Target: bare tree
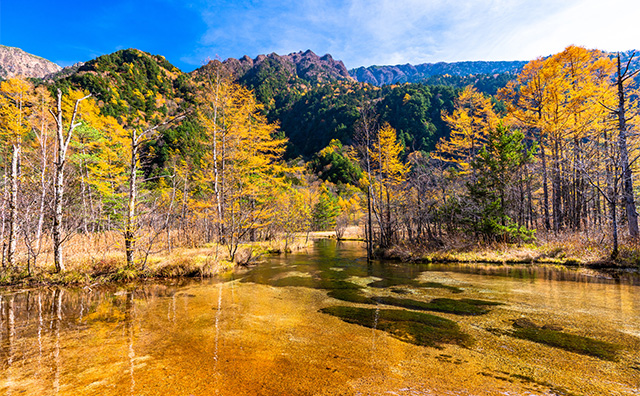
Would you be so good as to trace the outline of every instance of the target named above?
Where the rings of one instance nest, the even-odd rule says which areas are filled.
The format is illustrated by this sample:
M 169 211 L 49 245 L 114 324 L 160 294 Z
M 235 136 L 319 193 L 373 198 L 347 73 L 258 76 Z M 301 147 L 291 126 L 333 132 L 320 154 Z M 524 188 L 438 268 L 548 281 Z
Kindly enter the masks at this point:
M 371 162 L 369 152 L 376 132 L 378 119 L 372 104 L 369 102 L 364 102 L 360 108 L 360 119 L 357 125 L 356 136 L 357 145 L 356 146 L 363 160 L 368 179 L 368 184 L 366 193 L 367 203 L 367 220 L 365 232 L 365 236 L 367 247 L 367 259 L 370 260 L 373 258 L 373 248 L 372 213 L 373 207 L 372 203 L 373 197 L 372 193 Z
M 125 251 L 127 267 L 134 268 L 134 256 L 136 236 L 138 227 L 136 217 L 136 209 L 138 197 L 138 173 L 139 153 L 142 143 L 146 142 L 157 129 L 165 125 L 184 118 L 184 113 L 140 132 L 135 129 L 131 130 L 131 151 L 129 177 L 129 183 L 128 198 L 123 235 L 125 242 Z
M 63 122 L 62 99 L 62 92 L 59 88 L 57 91 L 57 107 L 56 112 L 50 110 L 51 115 L 54 117 L 57 127 L 56 134 L 56 139 L 57 149 L 55 163 L 54 200 L 53 246 L 54 250 L 54 260 L 56 272 L 60 272 L 65 270 L 62 252 L 62 245 L 63 241 L 62 232 L 64 181 L 64 171 L 67 158 L 66 157 L 69 145 L 74 129 L 82 124 L 76 121 L 80 103 L 91 96 L 91 94 L 85 96 L 75 101 L 74 109 L 69 123 L 66 129 L 66 137 L 65 134 L 65 126 Z
M 629 233 L 632 238 L 638 238 L 639 234 L 638 223 L 638 216 L 635 205 L 633 190 L 633 185 L 632 172 L 629 161 L 629 152 L 627 144 L 627 127 L 629 119 L 626 112 L 626 103 L 628 99 L 625 90 L 625 82 L 636 75 L 638 71 L 629 73 L 629 66 L 635 54 L 634 52 L 627 62 L 625 69 L 621 72 L 621 62 L 620 55 L 618 52 L 617 59 L 617 68 L 616 81 L 618 97 L 618 108 L 614 112 L 618 120 L 618 148 L 620 155 L 620 167 L 622 172 L 623 186 L 623 199 L 627 216 Z

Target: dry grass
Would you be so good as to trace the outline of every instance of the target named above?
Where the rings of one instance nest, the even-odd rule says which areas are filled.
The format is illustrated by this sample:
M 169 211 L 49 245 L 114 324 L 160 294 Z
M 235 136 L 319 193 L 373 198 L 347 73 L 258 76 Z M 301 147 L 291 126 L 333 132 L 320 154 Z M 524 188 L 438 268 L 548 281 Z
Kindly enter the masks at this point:
M 265 255 L 300 250 L 312 244 L 317 235 L 298 235 L 287 243 L 282 239 L 244 244 L 239 246 L 235 259 L 231 261 L 226 247 L 214 244 L 197 247 L 194 241 L 184 242 L 173 236 L 170 245 L 166 236 L 162 235 L 154 240 L 153 250 L 146 254 L 143 248 L 136 256 L 136 265 L 132 268 L 126 266 L 122 235 L 116 232 L 81 234 L 72 235 L 64 246 L 64 257 L 66 269 L 65 273 L 56 273 L 53 260 L 52 242 L 46 239 L 42 245 L 48 247 L 39 254 L 35 267 L 31 261 L 31 275 L 27 270 L 27 249 L 23 246 L 19 247 L 18 264 L 16 268 L 0 271 L 0 285 L 65 284 L 89 284 L 150 278 L 185 277 L 211 277 L 229 270 L 239 264 L 245 265 L 257 262 Z M 142 238 L 136 243 L 140 247 L 149 246 L 149 241 Z
M 640 267 L 640 246 L 637 241 L 633 241 L 629 239 L 621 239 L 618 257 L 614 260 L 610 259 L 612 248 L 606 235 L 599 233 L 570 232 L 558 234 L 550 233 L 538 233 L 537 238 L 534 242 L 517 244 L 470 242 L 468 238 L 452 237 L 444 239 L 441 244 L 401 244 L 382 253 L 386 257 L 391 257 L 406 261 L 463 262 L 495 263 L 504 264 L 530 264 L 534 263 L 547 264 L 557 264 L 569 266 L 620 267 Z

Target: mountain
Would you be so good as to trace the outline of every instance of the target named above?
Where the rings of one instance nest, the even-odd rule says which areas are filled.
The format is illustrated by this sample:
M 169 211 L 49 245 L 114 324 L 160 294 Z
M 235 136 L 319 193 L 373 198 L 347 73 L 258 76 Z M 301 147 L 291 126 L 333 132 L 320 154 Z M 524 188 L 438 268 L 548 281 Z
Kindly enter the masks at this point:
M 86 62 L 79 62 L 69 66 L 67 66 L 58 71 L 49 74 L 44 77 L 44 80 L 55 81 L 63 78 L 68 77 L 78 72 L 78 71 Z
M 280 55 L 273 53 L 266 55 L 258 55 L 255 59 L 245 56 L 239 59 L 230 58 L 222 62 L 226 69 L 233 73 L 238 79 L 246 79 L 245 76 L 254 76 L 263 73 L 264 69 L 277 69 L 291 77 L 295 78 L 299 78 L 308 82 L 317 83 L 327 82 L 337 80 L 350 80 L 351 78 L 347 69 L 344 65 L 342 61 L 334 60 L 330 54 L 326 54 L 321 57 L 317 55 L 311 50 L 284 55 Z
M 443 75 L 463 76 L 485 74 L 483 75 L 490 75 L 507 73 L 516 75 L 528 61 L 466 61 L 449 63 L 443 62 L 414 65 L 409 64 L 390 66 L 378 66 L 360 67 L 349 71 L 350 76 L 354 78 L 358 81 L 380 86 L 388 84 L 392 84 L 410 82 L 419 82 L 432 76 Z
M 43 58 L 30 54 L 18 48 L 0 45 L 0 78 L 4 79 L 14 77 L 20 75 L 25 77 L 42 78 L 52 73 L 59 72 L 62 68 L 56 64 Z
M 211 71 L 216 68 L 220 67 L 222 71 L 231 75 L 241 84 L 253 90 L 257 98 L 265 107 L 265 112 L 269 117 L 271 122 L 279 118 L 274 113 L 288 107 L 313 86 L 320 85 L 337 81 L 356 82 L 350 76 L 342 61 L 334 60 L 331 55 L 327 54 L 321 57 L 310 50 L 284 55 L 280 55 L 273 53 L 266 55 L 259 55 L 253 59 L 246 55 L 240 59 L 230 58 L 222 62 L 215 60 L 190 73 L 194 76 Z
M 168 115 L 172 115 L 181 111 L 193 100 L 190 78 L 160 55 L 154 55 L 135 49 L 124 49 L 111 54 L 101 56 L 80 65 L 76 65 L 54 76 L 55 84 L 59 86 L 69 86 L 90 91 L 97 99 L 104 114 L 120 118 L 125 124 L 135 126 L 158 122 Z M 68 72 L 68 76 L 63 75 Z
M 436 84 L 457 85 L 460 77 L 467 79 L 477 76 L 484 80 L 493 78 L 503 81 L 518 74 L 529 61 L 465 61 L 448 63 L 444 62 L 419 64 L 415 65 L 408 64 L 391 66 L 377 66 L 361 67 L 349 70 L 349 75 L 359 82 L 380 86 L 389 84 L 425 82 L 431 85 Z M 635 50 L 620 52 L 622 62 L 627 62 L 632 55 L 636 54 L 630 65 L 630 70 L 636 70 L 640 68 L 640 58 Z M 608 52 L 608 57 L 615 58 L 618 52 Z M 495 93 L 492 88 L 484 91 L 491 94 Z M 448 77 L 455 77 L 449 81 Z

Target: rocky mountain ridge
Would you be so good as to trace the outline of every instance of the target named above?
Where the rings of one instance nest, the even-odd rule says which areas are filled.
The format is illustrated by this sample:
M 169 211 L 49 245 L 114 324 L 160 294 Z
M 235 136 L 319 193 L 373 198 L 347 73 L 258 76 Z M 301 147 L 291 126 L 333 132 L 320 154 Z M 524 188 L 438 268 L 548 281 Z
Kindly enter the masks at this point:
M 60 66 L 48 60 L 28 53 L 19 48 L 11 47 L 0 45 L 0 78 L 4 79 L 14 77 L 20 75 L 25 77 L 42 78 L 50 74 L 58 72 L 62 69 Z
M 360 67 L 355 69 L 349 70 L 349 74 L 358 81 L 380 86 L 389 84 L 419 82 L 433 76 L 440 75 L 464 76 L 481 74 L 488 75 L 493 75 L 506 73 L 516 75 L 528 61 L 466 61 L 448 63 L 444 62 L 432 63 L 427 63 L 415 65 L 408 64 L 391 66 L 378 66 Z
M 336 60 L 329 54 L 320 57 L 310 50 L 283 55 L 279 55 L 275 53 L 271 53 L 266 55 L 262 54 L 253 59 L 246 55 L 239 59 L 229 58 L 222 62 L 223 67 L 238 79 L 241 79 L 248 74 L 258 75 L 265 69 L 277 69 L 281 72 L 288 74 L 290 78 L 298 78 L 311 82 L 325 82 L 337 80 L 353 80 L 342 61 Z

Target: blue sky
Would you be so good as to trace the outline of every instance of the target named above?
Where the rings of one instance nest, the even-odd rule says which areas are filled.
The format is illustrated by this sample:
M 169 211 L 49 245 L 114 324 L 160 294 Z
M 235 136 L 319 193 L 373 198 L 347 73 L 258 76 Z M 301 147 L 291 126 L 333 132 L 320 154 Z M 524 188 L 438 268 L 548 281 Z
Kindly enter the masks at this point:
M 0 44 L 17 47 L 65 66 L 126 48 L 137 48 L 151 53 L 164 55 L 169 61 L 184 71 L 190 71 L 205 63 L 207 59 L 249 56 L 273 52 L 283 54 L 310 49 L 320 55 L 328 53 L 343 61 L 348 68 L 373 65 L 474 60 L 527 60 L 561 51 L 567 45 L 573 44 L 613 51 L 640 48 L 640 29 L 637 22 L 640 15 L 640 2 L 631 0 L 326 0 L 264 1 L 148 0 L 144 1 L 114 0 L 108 2 L 59 0 L 55 1 L 31 0 L 27 10 L 21 0 L 0 0 Z

